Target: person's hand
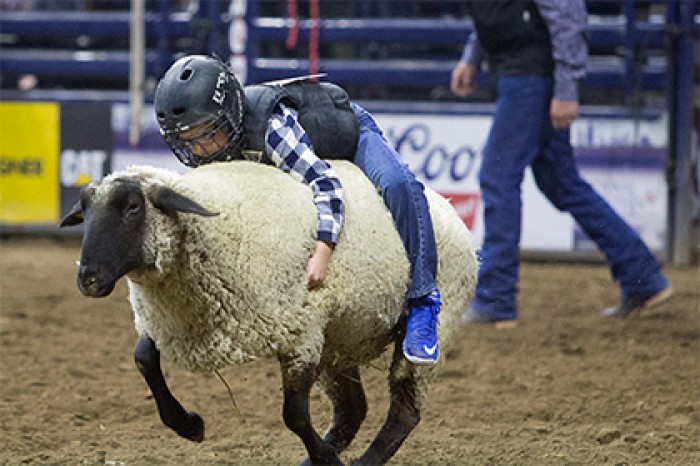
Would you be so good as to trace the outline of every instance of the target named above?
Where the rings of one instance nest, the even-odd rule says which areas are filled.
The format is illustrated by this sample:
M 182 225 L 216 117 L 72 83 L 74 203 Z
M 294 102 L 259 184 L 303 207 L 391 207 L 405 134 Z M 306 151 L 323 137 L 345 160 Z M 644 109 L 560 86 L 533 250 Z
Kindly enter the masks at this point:
M 307 282 L 309 289 L 319 286 L 325 278 L 329 261 L 334 248 L 334 244 L 326 241 L 317 241 L 315 249 L 308 261 L 306 265 L 305 271 Z
M 566 129 L 573 123 L 578 116 L 578 101 L 565 101 L 553 98 L 550 107 L 550 114 L 552 125 L 555 129 Z
M 474 81 L 477 71 L 475 66 L 460 61 L 452 71 L 450 89 L 456 96 L 465 97 L 471 94 L 475 91 Z

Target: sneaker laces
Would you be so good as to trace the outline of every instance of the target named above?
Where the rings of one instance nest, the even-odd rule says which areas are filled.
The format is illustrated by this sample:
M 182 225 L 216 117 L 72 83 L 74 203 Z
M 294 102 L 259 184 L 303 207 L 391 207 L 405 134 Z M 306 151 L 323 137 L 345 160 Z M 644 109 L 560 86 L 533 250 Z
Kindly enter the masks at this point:
M 439 292 L 436 290 L 430 294 L 418 300 L 411 308 L 413 324 L 410 332 L 422 338 L 430 337 L 434 335 L 436 329 L 439 324 L 438 315 L 440 312 L 441 301 Z
M 421 338 L 427 338 L 433 336 L 436 328 L 439 324 L 437 314 L 431 306 L 430 308 L 414 308 L 413 311 L 415 320 L 411 330 L 411 333 Z M 416 313 L 421 314 L 421 317 L 415 318 Z M 424 317 L 424 313 L 430 313 L 430 316 Z

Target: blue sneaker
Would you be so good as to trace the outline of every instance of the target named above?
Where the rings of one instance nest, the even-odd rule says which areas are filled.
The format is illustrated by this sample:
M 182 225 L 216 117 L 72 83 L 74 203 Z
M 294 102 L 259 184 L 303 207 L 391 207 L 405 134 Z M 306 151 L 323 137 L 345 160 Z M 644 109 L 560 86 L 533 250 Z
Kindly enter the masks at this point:
M 427 296 L 410 300 L 409 304 L 410 306 L 407 322 L 406 334 L 403 343 L 403 351 L 406 358 L 414 364 L 431 365 L 436 364 L 439 358 L 439 351 L 437 337 L 438 315 L 440 311 L 441 300 L 439 291 L 435 290 Z

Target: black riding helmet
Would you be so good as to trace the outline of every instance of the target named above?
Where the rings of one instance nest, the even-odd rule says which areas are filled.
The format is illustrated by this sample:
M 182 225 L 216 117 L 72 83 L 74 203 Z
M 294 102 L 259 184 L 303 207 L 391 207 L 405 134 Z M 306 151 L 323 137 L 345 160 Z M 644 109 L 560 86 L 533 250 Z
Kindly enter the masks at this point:
M 216 160 L 230 160 L 237 157 L 241 149 L 243 132 L 244 96 L 241 85 L 225 63 L 216 57 L 200 55 L 190 55 L 177 60 L 166 72 L 156 87 L 154 101 L 155 112 L 162 136 L 173 152 L 183 164 L 193 167 Z M 206 128 L 210 138 L 216 131 L 224 131 L 228 136 L 226 144 L 214 152 L 204 151 L 203 145 L 195 140 L 189 140 L 182 138 L 181 134 L 199 127 Z M 195 155 L 191 149 L 198 143 L 200 148 L 200 155 Z

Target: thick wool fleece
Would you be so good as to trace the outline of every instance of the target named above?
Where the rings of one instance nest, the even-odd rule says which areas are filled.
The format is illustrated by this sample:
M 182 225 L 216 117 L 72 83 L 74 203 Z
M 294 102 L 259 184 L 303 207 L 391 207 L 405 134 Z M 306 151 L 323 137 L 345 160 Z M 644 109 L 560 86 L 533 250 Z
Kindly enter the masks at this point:
M 180 213 L 173 220 L 149 204 L 143 250 L 149 267 L 128 274 L 131 301 L 137 332 L 151 337 L 165 357 L 190 370 L 205 371 L 262 357 L 276 356 L 292 364 L 319 363 L 332 370 L 366 363 L 379 356 L 390 342 L 392 330 L 404 310 L 409 275 L 407 256 L 390 216 L 379 195 L 363 173 L 351 163 L 333 161 L 346 196 L 346 220 L 340 240 L 332 256 L 327 276 L 321 288 L 307 290 L 303 269 L 315 245 L 316 213 L 310 189 L 276 168 L 250 162 L 217 163 L 198 168 L 181 176 L 161 169 L 134 167 L 105 179 L 101 189 L 107 189 L 121 178 L 139 179 L 146 198 L 161 184 L 172 188 L 220 215 L 212 218 Z M 438 282 L 443 298 L 439 341 L 444 349 L 474 291 L 477 266 L 469 232 L 448 202 L 427 188 L 439 252 Z

